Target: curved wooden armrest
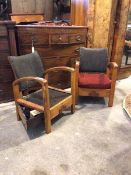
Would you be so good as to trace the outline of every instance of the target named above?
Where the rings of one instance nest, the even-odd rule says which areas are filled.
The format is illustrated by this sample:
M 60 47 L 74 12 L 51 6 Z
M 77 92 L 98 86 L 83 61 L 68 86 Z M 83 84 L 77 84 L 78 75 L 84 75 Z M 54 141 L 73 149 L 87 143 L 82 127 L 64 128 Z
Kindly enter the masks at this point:
M 56 71 L 63 71 L 74 72 L 75 71 L 74 68 L 69 67 L 65 66 L 59 66 L 61 67 L 56 67 L 50 68 L 45 71 L 45 74 L 48 74 L 49 72 Z
M 116 62 L 110 62 L 109 64 L 108 62 L 108 67 L 110 68 L 114 68 L 112 69 L 116 68 L 114 69 L 118 68 L 118 66 Z
M 131 41 L 125 40 L 125 45 L 129 47 L 131 47 Z
M 25 81 L 34 80 L 42 85 L 46 84 L 47 82 L 47 80 L 39 77 L 33 77 L 29 76 L 31 77 L 25 77 L 17 79 L 13 81 L 13 86 L 17 85 L 18 84 L 23 81 Z
M 30 77 L 26 77 L 20 78 L 18 79 L 13 82 L 13 89 L 15 100 L 15 101 L 25 105 L 27 104 L 27 106 L 29 106 L 35 109 L 36 105 L 35 103 L 27 102 L 27 101 L 23 99 L 22 98 L 23 95 L 22 94 L 20 90 L 19 89 L 19 83 L 23 81 L 25 81 L 34 80 L 40 84 L 41 84 L 43 92 L 44 96 L 43 94 L 43 99 L 45 99 L 46 103 L 46 104 L 49 108 L 50 103 L 49 101 L 48 86 L 47 80 L 39 77 L 35 77 L 29 76 Z M 22 101 L 20 100 L 22 99 Z M 37 106 L 39 106 L 38 104 Z
M 117 73 L 118 67 L 117 63 L 113 62 L 110 62 L 108 65 L 108 71 L 109 69 L 108 75 L 112 81 L 112 84 L 116 81 L 117 77 Z

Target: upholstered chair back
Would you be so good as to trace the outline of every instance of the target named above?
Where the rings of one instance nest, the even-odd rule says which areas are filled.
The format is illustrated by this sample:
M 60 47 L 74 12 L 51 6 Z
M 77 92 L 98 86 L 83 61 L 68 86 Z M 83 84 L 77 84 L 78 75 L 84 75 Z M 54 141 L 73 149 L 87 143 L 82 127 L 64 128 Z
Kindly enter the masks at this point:
M 39 77 L 43 78 L 44 74 L 44 70 L 43 65 L 41 61 L 41 59 L 38 53 L 35 51 L 36 52 L 20 56 L 11 56 L 9 57 L 9 61 L 11 65 L 16 79 L 18 79 L 24 77 L 30 76 Z M 34 81 L 28 81 L 28 83 L 26 82 L 22 82 L 21 85 L 21 90 L 26 90 L 28 88 L 34 87 L 35 83 Z
M 127 40 L 131 40 L 131 30 L 127 30 L 126 33 L 125 39 Z
M 87 48 L 81 47 L 80 50 L 80 72 L 102 72 L 102 73 L 106 72 L 107 65 L 108 61 L 108 50 L 105 48 Z

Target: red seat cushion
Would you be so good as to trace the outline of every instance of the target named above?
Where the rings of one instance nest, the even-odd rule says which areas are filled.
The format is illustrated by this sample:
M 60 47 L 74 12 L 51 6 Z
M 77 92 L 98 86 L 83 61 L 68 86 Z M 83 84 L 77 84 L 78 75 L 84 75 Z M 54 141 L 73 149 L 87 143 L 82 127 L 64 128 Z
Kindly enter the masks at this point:
M 106 74 L 102 73 L 93 73 L 95 74 L 87 73 L 80 73 L 79 76 L 78 86 L 81 87 L 85 88 L 102 89 L 110 89 L 111 87 L 111 81 Z

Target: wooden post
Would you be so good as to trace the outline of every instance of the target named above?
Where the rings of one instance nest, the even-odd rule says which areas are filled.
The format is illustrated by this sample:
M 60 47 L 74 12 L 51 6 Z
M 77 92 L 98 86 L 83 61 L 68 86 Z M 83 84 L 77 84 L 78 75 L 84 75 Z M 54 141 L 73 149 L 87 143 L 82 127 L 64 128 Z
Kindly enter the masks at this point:
M 97 48 L 102 47 L 108 48 L 109 52 L 109 58 L 110 56 L 110 55 L 112 47 L 114 30 L 115 18 L 117 4 L 117 0 L 114 3 L 114 0 L 108 0 L 104 1 L 100 0 L 96 0 L 95 5 L 94 23 L 93 28 L 94 26 L 93 33 L 93 41 L 92 46 Z
M 82 26 L 80 25 L 86 26 L 87 24 L 87 14 L 88 4 L 88 0 L 71 0 L 71 21 L 72 25 L 77 25 Z
M 111 61 L 113 61 L 117 62 L 117 63 L 120 69 L 123 53 L 124 44 L 125 40 L 125 36 L 127 25 L 128 15 L 130 4 L 130 0 L 119 0 L 118 2 L 116 18 L 116 24 L 114 36 L 114 40 L 112 52 Z
M 87 12 L 87 19 L 88 33 L 87 47 L 93 47 L 93 37 L 94 33 L 93 35 L 94 31 L 94 27 L 95 13 L 95 9 L 96 1 L 94 0 L 89 0 L 89 2 Z
M 18 0 L 11 0 L 12 8 L 12 13 L 15 14 L 41 14 L 43 13 L 45 17 L 45 20 L 51 20 L 53 16 L 53 0 L 27 0 L 29 1 L 25 0 L 19 0 L 19 2 L 18 4 Z
M 0 85 L 0 102 L 4 102 L 8 100 L 8 101 L 13 99 L 12 88 L 12 82 L 14 79 L 13 73 L 11 67 L 9 65 L 8 56 L 13 55 L 17 55 L 16 45 L 15 34 L 14 27 L 15 23 L 11 21 L 0 21 L 0 64 L 1 62 L 0 71 L 0 80 L 1 78 Z
M 15 22 L 10 22 L 12 23 L 9 23 L 6 25 L 8 30 L 9 41 L 10 49 L 10 55 L 16 56 L 17 54 L 16 42 L 15 31 Z
M 109 48 L 109 57 L 111 52 L 112 47 L 113 39 L 114 28 L 115 20 L 116 9 L 118 0 L 109 0 L 104 1 L 100 0 L 72 0 L 71 3 L 71 14 L 72 24 L 77 25 L 81 25 L 88 26 L 88 36 L 87 47 L 97 47 L 95 48 L 104 47 Z

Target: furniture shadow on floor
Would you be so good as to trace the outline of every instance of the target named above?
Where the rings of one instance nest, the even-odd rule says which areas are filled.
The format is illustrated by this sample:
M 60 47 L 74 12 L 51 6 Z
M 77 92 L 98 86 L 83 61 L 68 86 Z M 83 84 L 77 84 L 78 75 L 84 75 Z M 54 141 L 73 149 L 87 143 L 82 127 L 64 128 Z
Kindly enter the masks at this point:
M 36 117 L 29 121 L 29 126 L 27 130 L 27 133 L 30 140 L 37 138 L 47 133 L 45 133 L 45 128 L 43 114 L 41 113 L 42 114 L 38 114 L 40 115 Z M 57 121 L 59 124 L 60 119 L 65 117 L 65 119 L 66 121 L 66 117 L 69 116 L 70 116 L 71 112 L 70 114 L 70 109 L 65 109 L 65 111 L 64 111 L 57 116 L 56 118 L 52 119 L 52 121 L 51 122 L 54 129 L 53 130 L 57 129 L 58 126 L 57 124 Z M 56 127 L 55 125 L 56 125 L 57 125 Z
M 78 101 L 78 105 L 83 106 L 83 105 L 87 105 L 91 106 L 89 105 L 93 106 L 93 104 L 98 105 L 103 105 L 101 106 L 106 105 L 106 101 L 104 97 L 98 97 L 84 96 L 79 96 Z
M 123 108 L 125 111 L 128 117 L 128 119 L 130 119 L 131 121 L 131 94 L 129 94 L 124 98 L 123 103 Z
M 125 110 L 123 107 L 123 114 L 128 121 L 131 122 L 131 118 Z

